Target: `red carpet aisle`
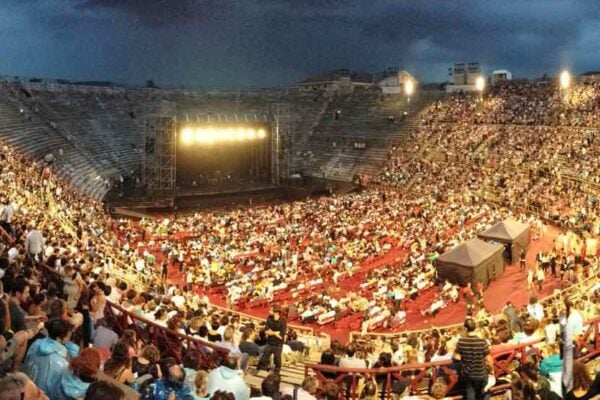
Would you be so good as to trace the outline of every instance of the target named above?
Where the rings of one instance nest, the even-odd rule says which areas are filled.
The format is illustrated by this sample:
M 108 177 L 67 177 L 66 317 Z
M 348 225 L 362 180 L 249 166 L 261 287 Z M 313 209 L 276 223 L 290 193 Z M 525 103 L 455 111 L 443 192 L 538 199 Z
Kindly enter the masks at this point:
M 491 282 L 484 294 L 484 303 L 488 311 L 492 313 L 499 313 L 509 299 L 518 307 L 525 305 L 533 294 L 541 298 L 548 296 L 556 289 L 560 287 L 560 281 L 548 275 L 541 292 L 527 290 L 526 273 L 519 271 L 518 263 L 507 266 L 505 273 L 498 280 Z M 433 318 L 421 316 L 420 310 L 428 308 L 438 288 L 431 288 L 420 295 L 417 300 L 411 303 L 407 312 L 407 322 L 401 330 L 416 330 L 455 324 L 463 321 L 466 313 L 466 306 L 462 300 L 455 304 L 450 305 Z M 362 278 L 368 271 L 404 257 L 407 252 L 403 249 L 394 249 L 381 258 L 364 264 L 360 272 L 339 282 L 338 286 L 342 291 L 357 290 Z M 342 318 L 335 328 L 332 324 L 322 327 L 316 324 L 308 324 L 317 332 L 324 332 L 343 343 L 347 342 L 350 331 L 358 331 L 361 322 L 359 313 Z M 558 230 L 552 227 L 548 227 L 547 235 L 540 240 L 531 242 L 527 257 L 527 266 L 535 265 L 535 258 L 538 252 L 551 250 Z M 183 284 L 184 277 L 175 266 L 169 266 L 169 283 Z M 267 307 L 258 307 L 239 311 L 258 317 L 264 318 L 268 312 Z M 225 298 L 217 295 L 209 295 L 211 303 L 221 306 L 226 306 Z M 378 332 L 390 332 L 385 329 L 379 329 Z M 298 320 L 291 323 L 298 324 Z

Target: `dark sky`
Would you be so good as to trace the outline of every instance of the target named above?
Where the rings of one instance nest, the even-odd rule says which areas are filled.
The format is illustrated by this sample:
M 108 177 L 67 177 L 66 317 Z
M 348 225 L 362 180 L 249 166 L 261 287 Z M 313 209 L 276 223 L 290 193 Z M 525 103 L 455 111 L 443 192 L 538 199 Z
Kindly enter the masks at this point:
M 463 1 L 455 0 L 62 0 L 0 0 L 0 74 L 62 78 L 78 80 L 111 80 L 126 83 L 140 84 L 152 77 L 158 85 L 175 84 L 213 86 L 264 86 L 285 85 L 323 71 L 343 67 L 377 72 L 393 64 L 407 69 L 422 81 L 441 81 L 447 79 L 447 68 L 456 61 L 481 61 L 486 72 L 507 67 L 516 77 L 534 77 L 568 68 L 578 72 L 600 69 L 600 0 L 492 0 Z

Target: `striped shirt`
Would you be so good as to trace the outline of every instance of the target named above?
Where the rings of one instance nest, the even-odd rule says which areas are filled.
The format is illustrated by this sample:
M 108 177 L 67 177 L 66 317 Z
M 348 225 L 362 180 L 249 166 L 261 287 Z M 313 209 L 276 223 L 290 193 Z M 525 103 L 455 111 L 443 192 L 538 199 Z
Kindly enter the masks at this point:
M 459 338 L 456 349 L 456 353 L 460 354 L 462 373 L 465 377 L 472 378 L 484 378 L 488 376 L 488 372 L 487 368 L 486 359 L 490 352 L 487 341 L 476 336 L 464 336 Z

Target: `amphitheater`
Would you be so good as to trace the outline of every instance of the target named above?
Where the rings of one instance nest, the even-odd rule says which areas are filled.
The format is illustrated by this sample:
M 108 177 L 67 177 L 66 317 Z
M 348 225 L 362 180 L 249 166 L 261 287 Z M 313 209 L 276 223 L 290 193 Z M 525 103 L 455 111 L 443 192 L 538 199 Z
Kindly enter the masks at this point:
M 108 87 L 10 80 L 0 82 L 0 126 L 3 209 L 14 208 L 14 217 L 2 220 L 2 280 L 6 292 L 15 297 L 23 276 L 31 283 L 30 315 L 53 296 L 65 298 L 68 316 L 84 318 L 73 330 L 72 340 L 82 346 L 97 345 L 88 328 L 100 319 L 120 338 L 134 336 L 129 352 L 140 357 L 142 348 L 153 344 L 162 359 L 184 364 L 188 374 L 216 369 L 234 353 L 241 354 L 244 381 L 257 397 L 268 372 L 257 369 L 258 357 L 241 351 L 240 342 L 252 341 L 264 345 L 265 320 L 273 306 L 280 306 L 288 328 L 280 376 L 282 393 L 291 393 L 311 375 L 320 383 L 314 398 L 331 398 L 332 384 L 338 388 L 332 398 L 463 397 L 464 389 L 460 363 L 451 357 L 468 315 L 476 320 L 479 334 L 488 341 L 493 365 L 488 393 L 495 397 L 516 389 L 515 382 L 547 381 L 560 396 L 560 370 L 543 376 L 541 365 L 559 352 L 557 331 L 567 297 L 584 323 L 575 335 L 573 358 L 594 374 L 600 349 L 600 291 L 597 241 L 600 234 L 600 85 L 577 82 L 564 91 L 554 81 L 509 83 L 488 88 L 483 94 L 447 94 L 438 88 L 421 88 L 409 99 L 405 94 L 384 94 L 378 86 L 359 86 L 348 92 L 291 88 L 255 90 L 217 91 Z M 147 161 L 148 122 L 158 115 L 195 114 L 211 119 L 260 115 L 284 128 L 274 157 L 277 173 L 268 184 L 294 197 L 244 199 L 234 204 L 201 206 L 181 212 L 171 209 L 150 210 L 148 196 L 131 195 L 126 202 L 140 205 L 127 210 L 115 183 L 126 177 L 143 177 Z M 121 385 L 128 398 L 138 398 L 149 376 L 135 376 L 135 382 L 120 379 L 105 369 L 102 379 Z M 468 265 L 451 258 L 452 275 L 442 280 L 442 264 L 458 249 Z M 43 251 L 30 247 L 32 230 L 45 237 Z M 116 359 L 114 349 L 95 346 L 109 365 Z M 24 359 L 16 354 L 11 368 L 28 367 L 29 355 Z M 501 229 L 505 236 L 487 241 L 484 232 Z M 218 187 L 198 192 L 198 198 L 217 196 Z M 484 273 L 476 279 L 461 275 L 466 270 Z M 376 394 L 364 392 L 370 381 L 375 382 Z M 598 395 L 599 377 L 587 394 Z M 34 326 L 12 327 L 13 332 L 34 330 Z M 513 226 L 522 227 L 527 237 L 514 234 Z M 98 293 L 98 281 L 107 294 Z

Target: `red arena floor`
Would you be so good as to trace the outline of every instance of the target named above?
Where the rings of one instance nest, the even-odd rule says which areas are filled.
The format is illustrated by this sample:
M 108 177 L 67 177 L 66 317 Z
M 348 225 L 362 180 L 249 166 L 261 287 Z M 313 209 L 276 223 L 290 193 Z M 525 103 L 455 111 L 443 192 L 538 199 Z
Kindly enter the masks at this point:
M 533 294 L 542 299 L 550 295 L 562 285 L 559 279 L 547 275 L 541 292 L 536 289 L 527 290 L 527 273 L 519 270 L 518 262 L 507 266 L 505 272 L 499 279 L 492 281 L 484 293 L 484 305 L 491 314 L 500 312 L 507 301 L 511 301 L 518 307 L 525 305 Z M 450 304 L 433 318 L 421 315 L 420 310 L 429 307 L 438 289 L 434 287 L 423 291 L 416 300 L 410 304 L 407 310 L 406 323 L 400 328 L 394 328 L 394 332 L 418 330 L 434 327 L 440 327 L 460 323 L 464 320 L 466 313 L 466 305 L 462 297 L 457 304 Z M 343 343 L 347 343 L 351 331 L 360 331 L 360 313 L 354 313 L 339 320 L 335 327 L 332 323 L 322 326 L 315 323 L 303 325 L 312 327 L 315 333 L 323 332 L 329 335 L 332 340 L 338 340 Z M 361 279 L 367 271 L 380 267 L 393 260 L 401 259 L 407 253 L 402 249 L 393 249 L 383 257 L 365 264 L 359 273 L 350 278 L 345 279 L 339 282 L 339 289 L 344 290 L 352 290 L 359 286 Z M 532 240 L 527 256 L 527 266 L 534 265 L 536 255 L 541 251 L 550 251 L 558 232 L 556 228 L 548 226 L 546 236 L 537 240 Z M 266 318 L 268 311 L 266 307 L 257 307 L 234 310 L 257 317 Z M 183 284 L 183 276 L 176 268 L 170 267 L 169 272 L 169 283 Z M 226 307 L 226 301 L 222 296 L 211 294 L 209 298 L 211 303 L 222 307 Z M 391 332 L 390 328 L 381 328 L 373 332 Z M 300 325 L 300 321 L 291 321 L 290 325 Z

